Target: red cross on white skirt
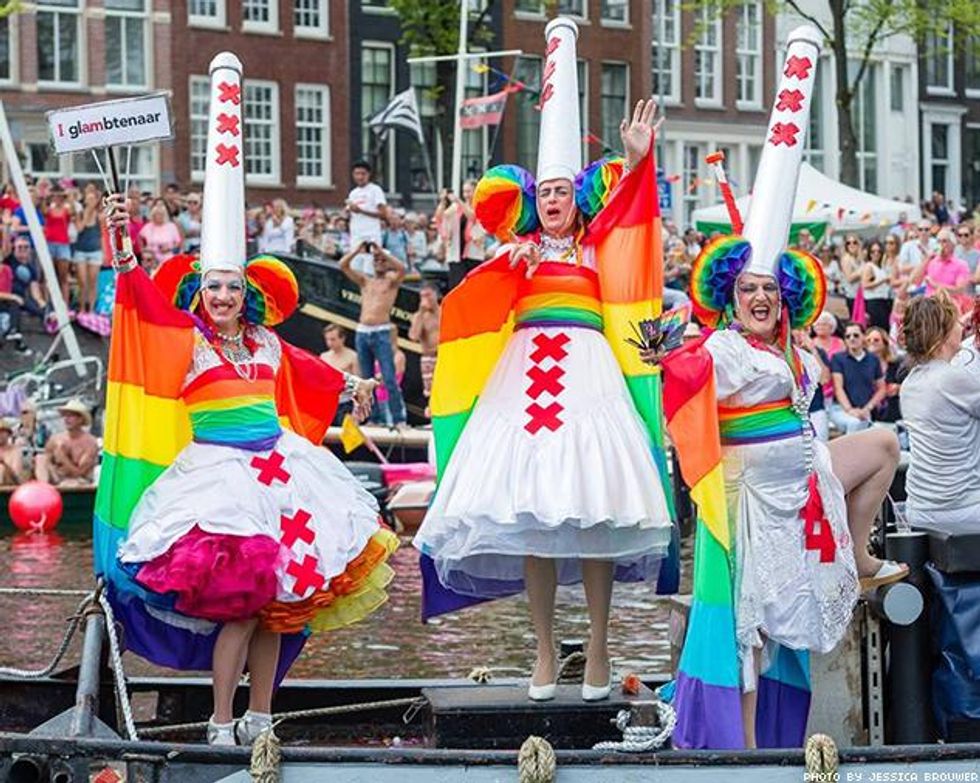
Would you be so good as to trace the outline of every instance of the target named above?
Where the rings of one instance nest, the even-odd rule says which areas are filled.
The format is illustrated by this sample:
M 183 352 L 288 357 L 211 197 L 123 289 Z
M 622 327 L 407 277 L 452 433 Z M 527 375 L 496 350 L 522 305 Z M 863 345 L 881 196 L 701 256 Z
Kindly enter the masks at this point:
M 535 365 L 529 368 L 526 375 L 532 382 L 526 392 L 527 396 L 536 399 L 544 392 L 556 397 L 565 389 L 560 380 L 565 375 L 565 370 L 558 365 L 554 365 L 548 370 L 542 370 L 539 366 Z
M 318 573 L 316 569 L 318 562 L 316 558 L 307 554 L 302 561 L 293 560 L 287 565 L 286 573 L 296 578 L 292 590 L 294 594 L 301 597 L 305 596 L 311 587 L 315 591 L 321 589 L 325 582 L 325 577 Z
M 280 526 L 282 533 L 280 541 L 285 547 L 292 547 L 296 541 L 300 540 L 308 544 L 312 544 L 315 538 L 314 531 L 306 525 L 313 517 L 306 511 L 300 508 L 292 518 L 282 513 L 280 520 Z
M 564 333 L 558 333 L 552 337 L 542 333 L 534 336 L 533 341 L 537 348 L 529 357 L 534 364 L 539 364 L 547 358 L 552 358 L 557 362 L 562 360 L 567 356 L 567 352 L 563 347 L 569 342 L 570 338 Z
M 273 450 L 267 459 L 257 456 L 252 458 L 250 465 L 259 472 L 256 480 L 268 486 L 275 480 L 280 480 L 284 485 L 288 483 L 291 477 L 290 473 L 281 467 L 286 459 L 280 452 Z
M 525 424 L 525 428 L 531 435 L 535 435 L 543 426 L 554 432 L 561 427 L 563 423 L 559 418 L 559 414 L 563 411 L 563 406 L 557 402 L 552 402 L 549 406 L 543 407 L 536 403 L 534 403 L 527 407 L 526 411 L 531 418 L 529 422 Z

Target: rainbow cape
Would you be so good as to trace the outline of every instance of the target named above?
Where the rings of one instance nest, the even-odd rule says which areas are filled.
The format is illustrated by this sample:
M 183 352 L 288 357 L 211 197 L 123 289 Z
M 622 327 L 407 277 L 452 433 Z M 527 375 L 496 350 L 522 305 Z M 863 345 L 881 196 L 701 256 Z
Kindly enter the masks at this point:
M 213 645 L 219 628 L 216 624 L 183 616 L 173 610 L 172 599 L 145 591 L 119 563 L 115 555 L 126 536 L 132 512 L 147 488 L 157 479 L 191 440 L 190 416 L 179 394 L 192 359 L 195 336 L 195 318 L 173 306 L 141 268 L 118 275 L 108 369 L 103 460 L 96 500 L 94 527 L 94 563 L 96 575 L 105 578 L 113 609 L 125 627 L 126 648 L 155 663 L 172 668 L 210 670 Z M 344 378 L 319 359 L 281 340 L 282 360 L 276 379 L 276 403 L 281 423 L 319 445 L 333 416 Z M 282 677 L 302 647 L 306 633 L 284 636 L 278 676 Z
M 665 382 L 664 405 L 668 428 L 696 513 L 693 593 L 686 634 L 675 683 L 676 728 L 672 739 L 678 748 L 744 749 L 740 678 L 736 636 L 735 510 L 727 507 L 713 361 L 701 338 L 671 353 L 663 363 Z M 808 652 L 791 650 L 770 641 L 767 651 L 769 666 L 759 679 L 756 731 L 758 747 L 799 747 L 803 743 L 810 698 Z
M 658 467 L 668 503 L 672 505 L 673 496 L 666 468 L 660 371 L 640 361 L 637 350 L 625 340 L 634 333 L 629 323 L 658 316 L 662 308 L 663 265 L 660 214 L 653 146 L 636 169 L 618 183 L 606 205 L 590 223 L 584 242 L 595 248 L 603 321 L 603 330 L 618 361 L 633 400 L 649 432 L 655 463 Z M 509 254 L 505 253 L 473 270 L 443 301 L 440 325 L 439 359 L 434 374 L 431 404 L 438 476 L 442 475 L 461 434 L 514 329 L 518 285 L 525 270 L 509 268 Z M 460 596 L 440 586 L 431 559 L 424 554 L 420 560 L 423 579 L 423 619 L 479 602 L 477 598 Z M 676 592 L 679 580 L 679 550 L 676 526 L 673 541 L 660 573 L 657 590 L 662 593 Z

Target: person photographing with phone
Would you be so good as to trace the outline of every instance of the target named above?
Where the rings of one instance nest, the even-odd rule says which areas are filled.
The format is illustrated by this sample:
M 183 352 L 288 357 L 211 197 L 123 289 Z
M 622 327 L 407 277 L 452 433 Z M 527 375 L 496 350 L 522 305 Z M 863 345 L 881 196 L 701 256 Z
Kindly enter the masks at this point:
M 462 185 L 462 199 L 449 189 L 443 190 L 435 213 L 434 219 L 446 248 L 446 259 L 448 266 L 448 279 L 450 290 L 456 287 L 467 274 L 486 260 L 488 234 L 477 219 L 473 207 L 473 199 L 477 182 L 468 179 Z
M 355 336 L 355 348 L 357 353 L 361 377 L 370 378 L 374 376 L 375 361 L 380 366 L 383 383 L 388 393 L 389 407 L 394 426 L 399 430 L 407 426 L 404 400 L 397 380 L 390 335 L 391 327 L 390 314 L 406 271 L 404 264 L 375 241 L 364 240 L 353 246 L 340 260 L 340 267 L 346 277 L 356 284 L 361 292 L 361 310 Z M 373 262 L 374 274 L 367 274 L 352 267 L 356 257 L 368 254 Z

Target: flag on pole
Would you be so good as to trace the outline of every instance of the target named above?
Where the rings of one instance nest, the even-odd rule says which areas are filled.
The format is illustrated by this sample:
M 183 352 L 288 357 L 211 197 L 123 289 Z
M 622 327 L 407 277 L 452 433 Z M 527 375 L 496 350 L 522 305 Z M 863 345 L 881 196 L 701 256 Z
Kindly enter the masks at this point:
M 462 102 L 460 108 L 460 126 L 464 129 L 472 129 L 492 125 L 498 125 L 501 121 L 508 95 L 514 90 L 509 86 L 502 91 L 485 96 L 467 99 Z
M 389 127 L 398 127 L 414 132 L 420 142 L 424 145 L 424 140 L 420 117 L 414 89 L 412 86 L 406 90 L 394 96 L 387 105 L 368 120 L 368 125 L 377 132 Z

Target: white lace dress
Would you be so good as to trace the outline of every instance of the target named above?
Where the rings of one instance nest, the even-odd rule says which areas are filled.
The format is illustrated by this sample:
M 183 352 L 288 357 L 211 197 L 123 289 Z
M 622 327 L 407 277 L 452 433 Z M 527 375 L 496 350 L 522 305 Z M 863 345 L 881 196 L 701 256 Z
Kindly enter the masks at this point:
M 849 624 L 859 592 L 842 484 L 833 473 L 829 451 L 823 442 L 812 440 L 812 462 L 826 518 L 830 523 L 836 547 L 833 562 L 821 562 L 820 551 L 806 548 L 802 510 L 808 499 L 809 476 L 804 438 L 797 436 L 761 443 L 722 447 L 729 516 L 734 521 L 737 537 L 737 635 L 742 661 L 752 661 L 749 648 L 761 646 L 765 637 L 793 649 L 827 653 L 841 640 Z M 736 330 L 714 332 L 704 345 L 713 357 L 719 407 L 746 408 L 792 398 L 795 386 L 791 370 L 782 356 L 752 347 Z M 802 354 L 805 370 L 810 379 L 808 397 L 819 388 L 819 367 L 811 355 Z

